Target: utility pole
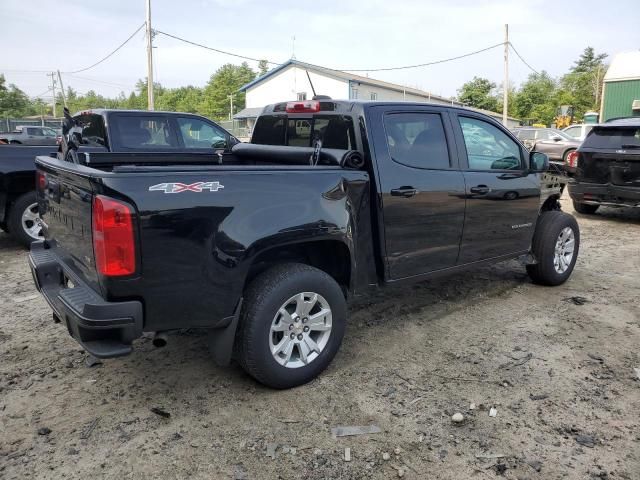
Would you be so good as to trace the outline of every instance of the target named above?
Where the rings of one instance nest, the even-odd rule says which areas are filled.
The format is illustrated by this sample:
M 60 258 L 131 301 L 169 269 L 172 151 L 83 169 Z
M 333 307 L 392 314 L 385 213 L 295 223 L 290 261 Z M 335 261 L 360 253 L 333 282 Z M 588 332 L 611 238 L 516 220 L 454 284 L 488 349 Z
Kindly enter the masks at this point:
M 146 0 L 146 25 L 147 47 L 147 63 L 148 73 L 147 77 L 148 83 L 148 110 L 154 111 L 153 71 L 152 36 L 153 32 L 151 26 L 151 0 Z
M 61 75 L 59 70 L 57 70 L 57 74 L 61 89 L 64 106 L 65 108 L 67 107 L 66 96 L 64 89 L 64 86 L 62 80 Z
M 503 96 L 503 118 L 502 122 L 505 127 L 508 126 L 508 119 L 507 121 L 508 113 L 508 107 L 509 73 L 508 63 L 509 55 L 509 37 L 508 24 L 505 24 L 504 56 L 504 73 Z
M 52 86 L 53 102 L 53 117 L 56 117 L 56 102 L 55 81 L 55 74 L 56 73 L 52 72 L 46 75 L 51 77 Z
M 230 100 L 230 107 L 229 120 L 232 120 L 233 118 L 233 94 L 231 94 L 227 96 Z

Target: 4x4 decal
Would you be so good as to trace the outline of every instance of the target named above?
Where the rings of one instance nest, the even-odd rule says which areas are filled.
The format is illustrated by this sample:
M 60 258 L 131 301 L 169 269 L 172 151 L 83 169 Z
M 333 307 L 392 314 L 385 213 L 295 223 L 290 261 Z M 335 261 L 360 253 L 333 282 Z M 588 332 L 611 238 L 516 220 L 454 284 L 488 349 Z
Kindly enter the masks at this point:
M 151 186 L 147 189 L 150 191 L 161 191 L 165 193 L 170 193 L 193 192 L 200 193 L 204 191 L 215 192 L 225 187 L 217 181 L 211 182 L 196 182 L 191 184 L 177 183 L 162 183 Z

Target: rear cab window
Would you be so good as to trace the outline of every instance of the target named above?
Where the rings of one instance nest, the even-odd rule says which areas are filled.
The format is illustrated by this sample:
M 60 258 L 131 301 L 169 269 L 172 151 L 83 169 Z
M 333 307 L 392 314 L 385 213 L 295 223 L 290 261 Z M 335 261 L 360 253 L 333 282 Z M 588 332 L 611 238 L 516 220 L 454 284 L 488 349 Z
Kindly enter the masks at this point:
M 351 117 L 344 115 L 317 115 L 309 116 L 263 115 L 258 118 L 255 126 L 251 142 L 255 144 L 290 146 L 309 147 L 314 146 L 317 141 L 321 139 L 323 148 L 350 150 L 356 148 L 354 125 Z

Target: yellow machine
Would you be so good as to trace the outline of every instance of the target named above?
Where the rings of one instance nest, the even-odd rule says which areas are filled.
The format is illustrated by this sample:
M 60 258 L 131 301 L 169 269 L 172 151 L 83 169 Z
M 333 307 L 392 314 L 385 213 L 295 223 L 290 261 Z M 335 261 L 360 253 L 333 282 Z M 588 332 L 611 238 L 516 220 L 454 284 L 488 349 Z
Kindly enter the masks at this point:
M 562 129 L 567 127 L 572 124 L 574 116 L 574 110 L 572 106 L 566 105 L 562 105 L 557 108 L 556 112 L 556 116 L 554 122 L 557 129 Z

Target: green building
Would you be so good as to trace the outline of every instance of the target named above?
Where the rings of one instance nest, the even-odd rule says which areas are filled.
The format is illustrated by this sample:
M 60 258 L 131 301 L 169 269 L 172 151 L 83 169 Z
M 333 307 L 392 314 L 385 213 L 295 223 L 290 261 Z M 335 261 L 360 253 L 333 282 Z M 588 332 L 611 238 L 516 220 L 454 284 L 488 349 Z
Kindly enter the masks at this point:
M 619 117 L 640 116 L 640 51 L 618 53 L 613 59 L 607 72 L 604 78 L 603 90 L 600 114 L 600 121 L 604 122 L 609 119 Z

